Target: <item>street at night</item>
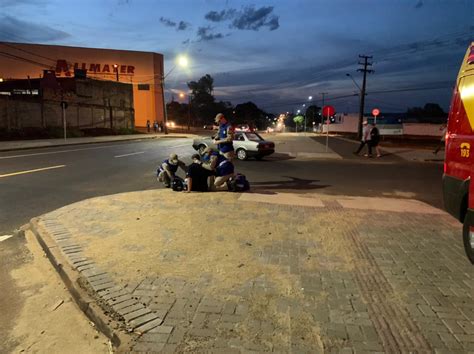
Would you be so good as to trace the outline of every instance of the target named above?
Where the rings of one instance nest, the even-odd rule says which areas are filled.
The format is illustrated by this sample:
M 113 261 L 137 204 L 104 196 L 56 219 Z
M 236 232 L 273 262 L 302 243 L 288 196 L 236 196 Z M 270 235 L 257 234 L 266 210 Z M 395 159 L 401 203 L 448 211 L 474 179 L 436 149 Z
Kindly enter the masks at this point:
M 268 353 L 474 353 L 474 152 L 474 2 L 470 0 L 339 0 L 203 1 L 86 0 L 68 5 L 58 0 L 2 0 L 0 14 L 0 354 L 21 353 L 223 353 L 227 354 Z

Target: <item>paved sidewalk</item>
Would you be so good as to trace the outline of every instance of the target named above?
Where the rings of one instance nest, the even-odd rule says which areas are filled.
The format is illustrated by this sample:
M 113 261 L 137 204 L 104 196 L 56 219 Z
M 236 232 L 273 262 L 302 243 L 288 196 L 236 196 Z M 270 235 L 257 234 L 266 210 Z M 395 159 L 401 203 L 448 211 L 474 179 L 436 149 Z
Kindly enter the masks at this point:
M 276 148 L 275 153 L 287 155 L 293 158 L 302 159 L 342 159 L 342 157 L 330 148 L 326 148 L 325 143 L 322 143 L 311 138 L 313 134 L 306 134 L 283 133 L 279 134 L 265 134 L 265 139 L 275 142 Z
M 440 151 L 436 154 L 433 154 L 433 149 L 426 148 L 400 147 L 395 146 L 391 147 L 386 146 L 382 140 L 380 143 L 380 147 L 382 151 L 382 158 L 379 160 L 384 160 L 393 156 L 400 158 L 407 161 L 422 162 L 427 162 L 444 163 L 444 149 Z M 355 150 L 359 144 L 357 141 L 340 136 L 334 136 L 329 139 L 334 139 L 333 142 L 338 140 L 343 141 L 349 143 L 353 145 L 353 150 Z M 321 136 L 316 140 L 321 141 Z M 360 155 L 364 155 L 362 151 Z M 367 150 L 364 148 L 364 152 Z
M 463 254 L 460 224 L 444 212 L 417 201 L 385 198 L 364 198 L 310 194 L 301 195 L 280 193 L 259 194 L 253 193 L 178 193 L 168 190 L 127 193 L 91 199 L 70 205 L 40 217 L 37 229 L 43 239 L 53 239 L 49 250 L 62 250 L 62 267 L 75 270 L 90 293 L 109 315 L 121 323 L 118 330 L 130 335 L 130 347 L 119 347 L 119 351 L 144 352 L 208 352 L 229 353 L 270 352 L 316 353 L 419 352 L 466 353 L 474 351 L 474 277 L 472 267 Z
M 163 134 L 153 134 L 148 134 L 117 135 L 109 136 L 89 137 L 73 138 L 69 138 L 65 141 L 64 139 L 46 139 L 28 140 L 6 141 L 0 141 L 0 151 L 8 151 L 39 148 L 87 144 L 104 143 L 120 141 L 125 141 L 146 139 L 169 138 L 192 138 L 197 135 L 189 134 L 171 133 L 167 135 Z

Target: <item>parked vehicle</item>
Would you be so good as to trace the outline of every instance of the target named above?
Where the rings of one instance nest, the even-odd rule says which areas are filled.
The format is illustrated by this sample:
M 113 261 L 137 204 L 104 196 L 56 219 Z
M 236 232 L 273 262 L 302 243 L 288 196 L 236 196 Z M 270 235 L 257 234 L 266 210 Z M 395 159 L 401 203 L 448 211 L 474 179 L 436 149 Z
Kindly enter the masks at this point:
M 459 72 L 452 99 L 448 120 L 448 125 L 445 140 L 445 158 L 443 180 L 443 190 L 445 209 L 463 224 L 463 241 L 466 254 L 470 261 L 474 264 L 474 184 L 470 183 L 474 176 L 474 152 L 469 149 L 474 146 L 474 42 L 472 42 L 466 53 Z
M 235 132 L 233 144 L 238 160 L 245 160 L 250 157 L 254 157 L 259 160 L 266 156 L 273 154 L 275 150 L 275 145 L 273 142 L 264 140 L 260 135 L 254 132 Z M 193 148 L 201 154 L 208 147 L 217 150 L 217 146 L 213 142 L 212 137 L 193 139 Z

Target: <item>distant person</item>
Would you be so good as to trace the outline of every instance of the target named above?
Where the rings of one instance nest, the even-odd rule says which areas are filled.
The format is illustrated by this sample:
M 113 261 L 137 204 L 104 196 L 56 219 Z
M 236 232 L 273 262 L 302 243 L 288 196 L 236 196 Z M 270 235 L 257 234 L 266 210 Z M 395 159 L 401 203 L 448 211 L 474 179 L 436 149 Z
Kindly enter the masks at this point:
M 440 128 L 442 131 L 442 135 L 440 140 L 436 148 L 432 153 L 436 155 L 440 150 L 440 149 L 445 147 L 445 141 L 447 129 L 447 125 L 445 124 L 440 127 Z
M 169 188 L 177 172 L 178 168 L 184 169 L 182 170 L 186 172 L 186 166 L 184 162 L 178 159 L 178 154 L 172 153 L 168 159 L 164 160 L 160 167 L 159 167 L 157 172 L 158 176 L 157 177 L 158 181 L 162 182 L 166 188 Z
M 376 155 L 378 158 L 382 156 L 381 153 L 380 147 L 379 146 L 380 138 L 380 134 L 379 130 L 376 126 L 375 121 L 372 125 L 372 127 L 370 130 L 370 139 L 369 144 L 371 148 L 375 148 L 376 152 Z
M 208 183 L 209 177 L 213 175 L 213 172 L 203 167 L 200 158 L 200 154 L 194 154 L 192 157 L 192 163 L 188 166 L 188 170 L 186 176 L 187 188 L 187 192 L 191 192 L 195 191 L 200 192 L 207 192 L 209 189 L 209 185 Z
M 370 137 L 370 130 L 368 126 L 368 122 L 364 120 L 363 125 L 362 136 L 360 144 L 358 148 L 353 154 L 358 155 L 364 147 L 366 144 L 368 149 L 368 153 L 363 156 L 370 157 L 371 157 L 372 153 L 370 143 L 369 145 Z
M 155 134 L 156 133 L 158 132 L 158 123 L 155 119 L 153 126 Z
M 146 125 L 148 134 L 150 131 L 151 125 L 150 124 L 150 120 L 147 120 Z
M 233 145 L 234 133 L 233 129 L 231 125 L 222 113 L 218 113 L 215 118 L 215 123 L 219 125 L 217 136 L 213 141 L 218 147 L 220 153 L 226 157 L 230 162 L 234 157 L 234 149 Z

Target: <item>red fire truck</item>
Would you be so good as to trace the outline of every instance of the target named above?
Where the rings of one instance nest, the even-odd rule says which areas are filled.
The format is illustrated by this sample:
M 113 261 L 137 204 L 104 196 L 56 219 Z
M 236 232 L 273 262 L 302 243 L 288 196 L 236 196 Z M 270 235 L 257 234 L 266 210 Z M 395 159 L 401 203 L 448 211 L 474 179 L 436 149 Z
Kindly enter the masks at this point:
M 447 130 L 445 138 L 445 157 L 443 181 L 443 190 L 445 209 L 463 224 L 463 240 L 466 253 L 470 261 L 474 265 L 474 181 L 471 185 L 471 180 L 474 176 L 474 152 L 469 149 L 474 146 L 474 41 L 468 48 L 460 69 L 454 90 L 449 114 Z

